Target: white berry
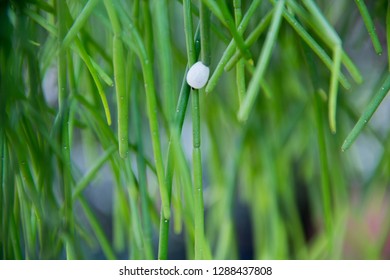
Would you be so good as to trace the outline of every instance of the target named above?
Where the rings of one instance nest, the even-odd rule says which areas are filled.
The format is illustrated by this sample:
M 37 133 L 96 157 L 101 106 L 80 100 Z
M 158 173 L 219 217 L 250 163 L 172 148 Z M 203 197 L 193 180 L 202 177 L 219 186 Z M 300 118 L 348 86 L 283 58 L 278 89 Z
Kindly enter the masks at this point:
M 209 68 L 200 61 L 199 61 L 192 65 L 187 74 L 186 78 L 187 82 L 191 87 L 195 89 L 199 89 L 203 88 L 206 84 L 208 80 L 210 72 Z

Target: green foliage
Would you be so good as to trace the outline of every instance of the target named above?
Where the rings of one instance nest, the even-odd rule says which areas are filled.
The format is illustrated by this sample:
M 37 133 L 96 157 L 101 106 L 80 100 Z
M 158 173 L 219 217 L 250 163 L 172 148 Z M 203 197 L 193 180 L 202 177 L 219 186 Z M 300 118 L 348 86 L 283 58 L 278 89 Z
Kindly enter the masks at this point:
M 386 96 L 390 88 L 389 62 L 390 6 L 387 1 L 307 0 L 232 0 L 149 0 L 115 1 L 28 0 L 0 2 L 0 206 L 1 210 L 0 255 L 1 259 L 83 259 L 94 258 L 165 259 L 175 257 L 172 253 L 176 245 L 171 241 L 180 236 L 184 239 L 185 259 L 297 259 L 384 258 L 389 256 L 384 250 L 390 231 L 389 216 L 374 215 L 365 219 L 377 203 L 388 213 L 389 152 L 390 132 L 381 120 L 386 112 Z M 186 72 L 198 59 L 210 67 L 210 80 L 204 89 L 192 90 L 186 82 Z M 373 222 L 383 225 L 374 232 L 360 232 L 364 224 Z M 245 255 L 243 241 L 249 240 L 251 254 Z M 247 220 L 249 224 L 239 227 L 240 220 Z

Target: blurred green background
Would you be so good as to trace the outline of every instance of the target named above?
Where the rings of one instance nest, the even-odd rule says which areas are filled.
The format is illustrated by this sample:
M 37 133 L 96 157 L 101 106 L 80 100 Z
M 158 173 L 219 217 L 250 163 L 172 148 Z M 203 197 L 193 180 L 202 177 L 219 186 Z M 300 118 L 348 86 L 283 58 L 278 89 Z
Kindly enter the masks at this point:
M 389 67 L 390 5 L 388 1 L 314 0 L 261 1 L 179 0 L 48 0 L 0 1 L 0 206 L 1 210 L 0 259 L 340 259 L 388 259 L 390 255 L 389 181 L 390 103 L 386 95 L 390 88 Z M 185 81 L 186 69 L 199 59 L 210 67 L 210 80 L 205 89 L 191 90 Z

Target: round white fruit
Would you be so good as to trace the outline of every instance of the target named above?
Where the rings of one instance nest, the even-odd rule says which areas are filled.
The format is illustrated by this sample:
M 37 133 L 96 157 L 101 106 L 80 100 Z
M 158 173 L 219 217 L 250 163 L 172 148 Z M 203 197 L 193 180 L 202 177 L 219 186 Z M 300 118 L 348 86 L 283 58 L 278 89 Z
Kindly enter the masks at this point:
M 203 88 L 206 84 L 208 80 L 210 72 L 209 68 L 200 61 L 199 61 L 192 65 L 187 74 L 186 78 L 187 82 L 191 87 L 195 89 L 199 89 Z

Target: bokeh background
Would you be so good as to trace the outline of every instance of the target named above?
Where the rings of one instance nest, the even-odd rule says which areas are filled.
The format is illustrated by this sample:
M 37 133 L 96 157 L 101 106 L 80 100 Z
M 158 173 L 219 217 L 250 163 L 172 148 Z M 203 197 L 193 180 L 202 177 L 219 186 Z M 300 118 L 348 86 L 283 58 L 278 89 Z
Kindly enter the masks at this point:
M 124 50 L 120 59 L 125 74 L 119 81 L 115 70 L 113 40 L 115 29 L 105 1 L 46 1 L 36 0 L 12 1 L 0 0 L 0 72 L 0 152 L 1 210 L 0 255 L 1 259 L 137 259 L 158 258 L 161 222 L 160 217 L 161 201 L 150 122 L 144 72 L 146 67 L 139 53 L 144 50 L 151 66 L 162 158 L 166 169 L 170 143 L 175 127 L 173 120 L 187 65 L 187 51 L 183 2 L 178 0 L 156 0 L 112 1 L 123 34 L 119 37 Z M 270 29 L 268 24 L 249 48 L 252 58 L 240 60 L 236 67 L 222 74 L 211 92 L 199 91 L 203 194 L 204 204 L 204 258 L 225 259 L 389 259 L 390 253 L 389 182 L 390 100 L 385 98 L 351 147 L 342 153 L 342 144 L 389 74 L 388 43 L 390 12 L 388 0 L 365 1 L 382 49 L 380 55 L 375 51 L 371 38 L 355 1 L 345 0 L 287 1 L 284 8 L 331 58 L 334 46 L 327 43 L 328 33 L 320 27 L 304 2 L 314 3 L 330 27 L 338 34 L 343 49 L 360 72 L 363 81 L 355 81 L 343 64 L 340 69 L 350 84 L 349 90 L 338 85 L 336 133 L 331 133 L 328 118 L 331 72 L 288 22 L 282 17 L 262 80 L 262 86 L 246 121 L 238 121 L 237 114 L 241 106 L 240 85 L 247 89 L 251 82 Z M 196 238 L 193 173 L 193 116 L 191 112 L 191 95 L 184 116 L 180 139 L 174 143 L 172 196 L 167 248 L 169 259 L 194 259 L 194 243 Z M 242 1 L 192 1 L 193 33 L 199 22 L 200 5 L 204 5 L 210 16 L 209 39 L 210 70 L 213 74 L 233 37 L 231 31 L 209 6 L 213 2 L 221 9 L 225 5 L 233 20 L 238 6 L 244 16 L 254 2 L 257 6 L 243 35 L 244 40 L 275 9 L 276 1 Z M 118 153 L 118 117 L 117 104 L 127 103 L 128 153 L 124 160 Z M 112 118 L 112 125 L 107 124 L 99 88 L 105 93 Z M 118 81 L 124 83 L 127 100 L 117 99 Z M 76 31 L 66 47 L 61 48 L 62 40 L 71 30 Z

